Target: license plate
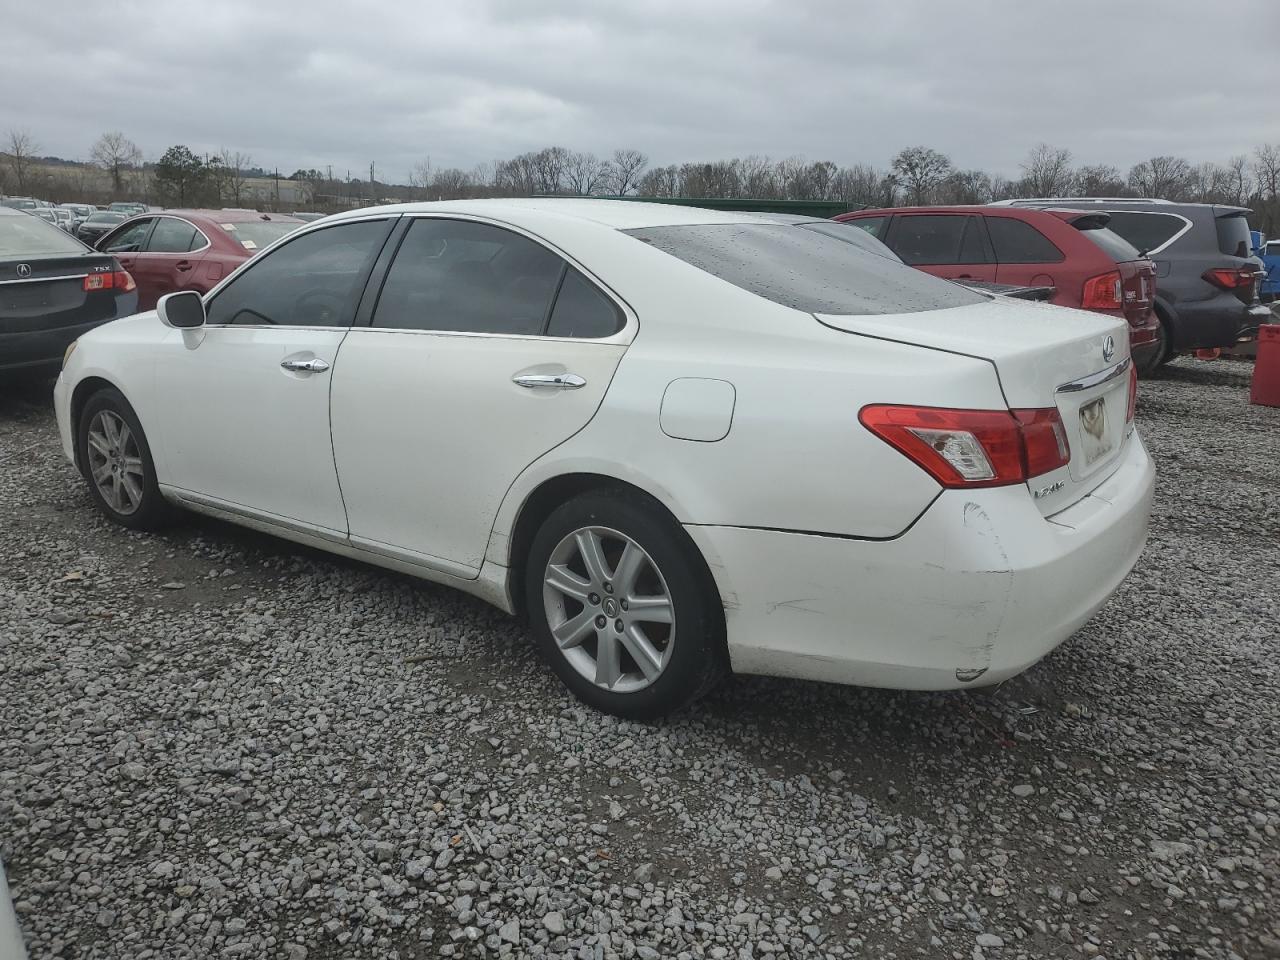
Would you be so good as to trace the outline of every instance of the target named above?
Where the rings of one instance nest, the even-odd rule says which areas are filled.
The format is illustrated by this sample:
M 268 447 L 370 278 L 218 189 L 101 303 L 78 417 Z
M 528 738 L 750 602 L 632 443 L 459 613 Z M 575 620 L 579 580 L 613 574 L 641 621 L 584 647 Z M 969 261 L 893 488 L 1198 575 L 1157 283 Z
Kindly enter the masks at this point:
M 26 290 L 14 290 L 6 292 L 4 299 L 6 308 L 16 310 L 21 310 L 47 306 L 48 302 L 47 291 L 38 288 Z
M 1108 414 L 1105 397 L 1100 397 L 1081 406 L 1079 411 L 1083 452 L 1086 466 L 1090 466 L 1102 459 L 1112 451 L 1114 442 L 1110 432 L 1107 418 Z

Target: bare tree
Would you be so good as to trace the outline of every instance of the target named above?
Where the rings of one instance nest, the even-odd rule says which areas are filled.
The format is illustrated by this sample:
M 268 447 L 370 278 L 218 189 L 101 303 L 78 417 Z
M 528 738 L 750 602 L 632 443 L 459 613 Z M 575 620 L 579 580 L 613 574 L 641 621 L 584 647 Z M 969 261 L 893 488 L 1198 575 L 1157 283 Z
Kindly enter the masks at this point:
M 1020 166 L 1023 173 L 1023 188 L 1030 196 L 1041 197 L 1057 197 L 1070 192 L 1073 178 L 1071 167 L 1072 154 L 1068 149 L 1052 147 L 1044 142 L 1034 147 Z
M 636 149 L 619 149 L 614 151 L 613 156 L 608 165 L 610 180 L 609 188 L 616 196 L 624 196 L 635 189 L 649 161 L 647 155 Z
M 636 191 L 643 196 L 662 197 L 675 197 L 681 195 L 681 187 L 680 168 L 674 165 L 654 168 L 644 173 L 636 184 Z
M 467 171 L 457 168 L 443 168 L 437 170 L 432 177 L 431 187 L 434 198 L 439 200 L 465 198 L 470 196 L 472 191 L 472 175 Z
M 1113 197 L 1126 195 L 1129 191 L 1119 170 L 1113 166 L 1103 164 L 1082 166 L 1076 171 L 1072 191 L 1074 195 L 1089 197 Z
M 893 159 L 892 166 L 894 171 L 907 191 L 912 204 L 918 205 L 924 204 L 936 186 L 950 173 L 952 166 L 950 159 L 936 150 L 922 146 L 915 146 L 904 149 Z
M 1178 200 L 1185 199 L 1192 176 L 1191 166 L 1185 159 L 1172 156 L 1157 156 L 1131 167 L 1128 177 L 1129 186 L 1142 196 L 1148 198 Z
M 1252 168 L 1259 192 L 1265 200 L 1274 201 L 1280 196 L 1280 144 L 1264 144 L 1256 147 Z
M 1192 168 L 1188 183 L 1189 196 L 1194 202 L 1211 203 L 1226 202 L 1230 187 L 1230 171 L 1212 162 L 1204 162 Z
M 564 166 L 564 175 L 566 184 L 571 191 L 581 196 L 589 196 L 595 193 L 610 174 L 609 166 L 590 152 L 574 152 L 567 156 Z
M 856 207 L 867 207 L 882 203 L 882 183 L 884 175 L 869 164 L 856 164 L 838 171 L 832 186 L 832 197 Z
M 138 166 L 142 161 L 142 154 L 137 145 L 126 137 L 121 131 L 103 133 L 91 147 L 91 159 L 110 174 L 114 193 L 118 195 L 123 191 L 124 171 Z
M 27 192 L 29 179 L 31 175 L 34 156 L 39 147 L 28 132 L 24 130 L 10 129 L 7 139 L 7 158 L 19 191 L 23 193 Z
M 249 178 L 247 172 L 254 165 L 251 157 L 243 153 L 223 148 L 211 161 L 209 168 L 217 188 L 220 202 L 241 206 L 245 200 L 244 191 Z M 313 183 L 313 194 L 317 192 Z
M 1244 205 L 1251 194 L 1251 183 L 1248 158 L 1244 155 L 1237 155 L 1230 158 L 1227 165 L 1227 201 L 1234 205 Z
M 940 199 L 947 204 L 984 204 L 992 199 L 992 181 L 990 176 L 981 170 L 966 170 L 954 172 L 945 179 L 939 187 Z

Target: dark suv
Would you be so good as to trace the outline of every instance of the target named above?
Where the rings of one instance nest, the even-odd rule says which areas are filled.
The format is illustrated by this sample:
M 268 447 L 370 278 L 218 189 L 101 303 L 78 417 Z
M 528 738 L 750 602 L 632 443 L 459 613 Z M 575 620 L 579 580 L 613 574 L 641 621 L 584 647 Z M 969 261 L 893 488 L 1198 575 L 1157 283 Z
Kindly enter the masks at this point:
M 1208 204 L 1176 203 L 1162 200 L 1076 197 L 1000 201 L 994 205 L 1043 208 L 1069 205 L 1076 209 L 1099 209 L 1110 214 L 1109 227 L 1156 263 L 1157 283 L 1154 307 L 1160 323 L 1160 350 L 1156 363 L 1166 362 L 1179 352 L 1226 347 L 1256 337 L 1258 324 L 1269 321 L 1270 313 L 1258 299 L 1262 270 L 1260 261 L 1251 255 L 1247 208 Z

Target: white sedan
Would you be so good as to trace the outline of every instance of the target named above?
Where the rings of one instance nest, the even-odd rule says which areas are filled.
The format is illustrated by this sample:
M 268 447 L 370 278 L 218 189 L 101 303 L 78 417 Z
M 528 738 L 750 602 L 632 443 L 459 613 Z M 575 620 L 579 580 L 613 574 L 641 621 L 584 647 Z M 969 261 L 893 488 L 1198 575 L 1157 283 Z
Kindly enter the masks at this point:
M 909 268 L 856 228 L 827 222 L 624 202 L 562 199 L 449 202 L 364 209 L 315 222 L 251 260 L 207 295 L 171 294 L 153 311 L 99 327 L 70 348 L 54 396 L 64 446 L 105 515 L 131 528 L 153 528 L 179 506 L 459 588 L 527 618 L 547 662 L 582 701 L 628 718 L 652 718 L 688 703 L 727 671 L 931 690 L 996 683 L 1027 668 L 1072 634 L 1107 600 L 1137 560 L 1144 543 L 1155 472 L 1133 424 L 1135 381 L 1122 320 L 974 292 Z

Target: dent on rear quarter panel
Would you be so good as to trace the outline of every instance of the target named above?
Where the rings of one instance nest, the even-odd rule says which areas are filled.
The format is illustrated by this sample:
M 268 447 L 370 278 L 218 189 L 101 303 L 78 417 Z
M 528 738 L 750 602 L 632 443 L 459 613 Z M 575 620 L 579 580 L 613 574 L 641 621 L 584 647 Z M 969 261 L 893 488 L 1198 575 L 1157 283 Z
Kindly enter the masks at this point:
M 977 629 L 970 631 L 958 630 L 956 636 L 973 636 L 972 642 L 960 644 L 957 651 L 963 658 L 956 666 L 958 679 L 976 679 L 979 674 L 989 668 L 996 640 L 1002 628 L 1012 595 L 1013 575 L 1011 562 L 993 523 L 984 509 L 977 503 L 968 500 L 963 507 L 963 527 L 987 543 L 989 549 L 1003 561 L 999 566 L 973 572 L 983 576 L 985 584 L 996 584 L 999 596 L 975 597 L 972 604 L 958 612 L 967 613 Z M 971 676 L 962 676 L 962 671 L 978 671 Z M 998 609 L 992 611 L 991 604 L 998 604 Z

